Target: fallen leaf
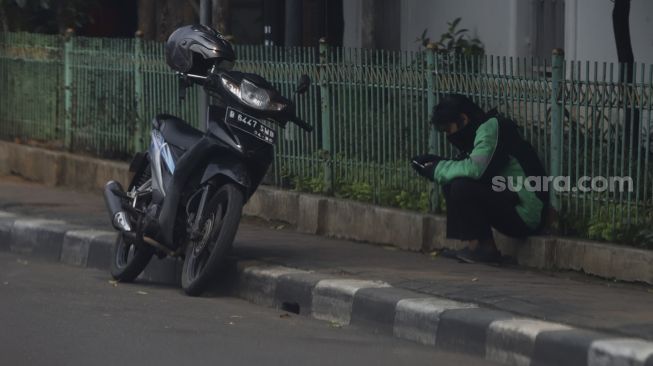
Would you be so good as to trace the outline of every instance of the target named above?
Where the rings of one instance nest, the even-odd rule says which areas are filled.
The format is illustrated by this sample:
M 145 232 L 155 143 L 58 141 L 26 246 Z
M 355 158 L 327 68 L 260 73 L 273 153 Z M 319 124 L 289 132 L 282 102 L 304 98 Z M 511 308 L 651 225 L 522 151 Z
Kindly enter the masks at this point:
M 290 314 L 286 313 L 282 314 L 278 317 L 283 318 L 290 318 Z
M 342 328 L 342 324 L 332 321 L 329 323 L 329 327 L 334 328 Z
M 147 295 L 148 293 L 144 291 L 139 291 L 141 290 L 137 291 L 137 294 L 143 295 Z

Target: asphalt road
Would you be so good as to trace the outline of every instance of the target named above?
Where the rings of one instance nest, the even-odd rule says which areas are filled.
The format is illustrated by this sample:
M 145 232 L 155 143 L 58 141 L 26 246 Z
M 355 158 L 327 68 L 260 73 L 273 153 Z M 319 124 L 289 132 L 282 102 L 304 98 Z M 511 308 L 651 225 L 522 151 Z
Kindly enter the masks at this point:
M 116 284 L 105 272 L 34 261 L 10 253 L 0 253 L 0 364 L 7 365 L 296 365 L 489 365 L 486 361 L 459 355 L 440 352 L 430 348 L 348 327 L 337 327 L 331 324 L 269 308 L 254 305 L 239 299 L 220 297 L 189 298 L 183 295 L 179 289 L 148 284 Z

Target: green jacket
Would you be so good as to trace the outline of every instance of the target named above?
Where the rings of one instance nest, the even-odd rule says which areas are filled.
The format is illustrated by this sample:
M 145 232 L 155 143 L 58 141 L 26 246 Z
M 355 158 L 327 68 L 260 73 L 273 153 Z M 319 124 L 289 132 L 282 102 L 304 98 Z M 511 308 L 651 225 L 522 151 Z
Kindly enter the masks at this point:
M 500 176 L 505 178 L 506 186 L 508 185 L 508 177 L 522 177 L 522 183 L 526 176 L 545 177 L 545 171 L 535 151 L 529 143 L 522 138 L 515 123 L 506 119 L 493 117 L 480 125 L 476 132 L 473 148 L 468 157 L 462 160 L 441 160 L 434 171 L 434 180 L 440 184 L 444 185 L 456 178 L 469 178 L 482 181 L 491 186 L 493 177 Z M 517 213 L 528 226 L 534 229 L 539 228 L 543 215 L 543 211 L 548 202 L 548 193 L 544 190 L 540 192 L 535 192 L 524 189 L 523 185 L 516 190 L 520 202 L 516 206 Z

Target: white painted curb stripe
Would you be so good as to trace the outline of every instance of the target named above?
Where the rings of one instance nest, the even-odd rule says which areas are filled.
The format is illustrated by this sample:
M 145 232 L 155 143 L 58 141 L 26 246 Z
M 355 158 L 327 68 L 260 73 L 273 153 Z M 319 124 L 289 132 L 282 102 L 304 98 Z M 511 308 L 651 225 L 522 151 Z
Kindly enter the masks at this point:
M 12 218 L 16 217 L 16 215 L 12 213 L 4 211 L 0 211 L 0 218 Z
M 395 316 L 393 329 L 393 333 L 395 337 L 401 338 L 429 345 L 435 345 L 437 329 L 441 313 L 446 310 L 476 308 L 476 304 L 458 302 L 446 299 L 432 297 L 428 298 L 402 299 L 398 302 L 395 309 Z
M 92 240 L 100 236 L 107 235 L 111 235 L 116 233 L 114 232 L 101 230 L 87 229 L 82 230 L 71 230 L 66 232 L 65 236 L 77 239 L 87 239 Z
M 90 244 L 95 238 L 109 234 L 109 235 L 113 234 L 112 232 L 89 229 L 85 229 L 83 230 L 73 230 L 66 232 L 63 241 L 60 257 L 60 262 L 71 265 L 85 267 L 87 266 L 89 254 Z
M 381 288 L 392 287 L 385 282 L 375 281 L 370 281 L 351 279 L 329 279 L 319 281 L 313 290 L 312 297 L 312 307 L 313 317 L 317 319 L 329 321 L 344 325 L 349 324 L 351 315 L 354 296 L 358 290 L 366 288 Z
M 488 327 L 486 342 L 486 359 L 503 364 L 512 365 L 528 366 L 530 363 L 530 355 L 534 347 L 536 337 L 540 333 L 546 331 L 569 330 L 574 328 L 565 325 L 532 319 L 507 319 L 494 321 Z
M 593 341 L 590 346 L 588 356 L 588 366 L 622 366 L 643 366 L 648 358 L 653 355 L 653 342 L 636 339 L 620 338 Z
M 14 228 L 19 229 L 31 229 L 52 226 L 61 226 L 66 224 L 65 222 L 60 220 L 38 219 L 19 219 L 14 222 Z
M 299 273 L 310 273 L 307 271 L 281 266 L 254 266 L 250 267 L 246 267 L 243 271 L 248 274 L 253 276 L 267 278 L 276 279 L 283 275 Z

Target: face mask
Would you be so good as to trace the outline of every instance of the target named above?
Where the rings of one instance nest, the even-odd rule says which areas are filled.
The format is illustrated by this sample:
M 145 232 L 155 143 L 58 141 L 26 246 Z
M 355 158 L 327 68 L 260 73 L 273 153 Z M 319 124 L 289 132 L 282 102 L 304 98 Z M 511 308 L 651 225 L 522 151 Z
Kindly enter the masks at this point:
M 469 123 L 465 126 L 464 126 L 454 133 L 447 135 L 447 140 L 458 149 L 464 152 L 469 153 L 472 151 L 477 127 L 474 123 Z

